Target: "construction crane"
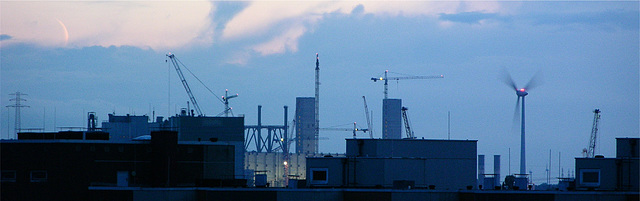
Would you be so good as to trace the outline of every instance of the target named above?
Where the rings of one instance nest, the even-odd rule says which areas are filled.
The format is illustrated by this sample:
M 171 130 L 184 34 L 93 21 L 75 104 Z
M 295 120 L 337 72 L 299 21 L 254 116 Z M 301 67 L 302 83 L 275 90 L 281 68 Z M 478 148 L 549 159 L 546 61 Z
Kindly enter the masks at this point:
M 384 99 L 388 99 L 388 80 L 395 80 L 414 79 L 427 79 L 444 78 L 444 75 L 430 76 L 414 76 L 394 77 L 387 77 L 388 71 L 387 69 L 384 74 L 384 77 L 374 78 L 376 77 L 371 78 L 371 80 L 375 82 L 384 80 Z
M 353 128 L 332 128 L 334 127 L 326 128 L 319 128 L 319 130 L 339 131 L 352 131 L 353 133 L 353 137 L 355 140 L 356 136 L 356 132 L 360 131 L 365 133 L 369 131 L 369 129 L 361 129 L 357 128 L 356 122 L 353 123 Z
M 411 125 L 407 115 L 407 112 L 408 108 L 403 106 L 401 109 L 402 115 L 404 121 L 405 127 L 406 137 L 409 139 L 415 139 L 415 137 L 410 125 Z
M 198 115 L 198 116 L 202 116 L 204 115 L 201 110 L 195 98 L 192 93 L 190 88 L 179 66 L 177 59 L 176 59 L 174 54 L 168 53 L 166 56 L 170 59 L 185 89 L 192 103 L 194 108 Z
M 369 131 L 369 135 L 372 140 L 373 138 L 373 132 L 372 128 L 373 128 L 371 123 L 369 109 L 368 111 L 368 106 L 366 101 L 366 97 L 364 96 L 362 96 L 364 102 L 364 106 L 365 112 L 367 123 L 367 130 Z
M 594 116 L 593 122 L 589 145 L 587 150 L 586 151 L 586 157 L 588 158 L 592 158 L 595 156 L 596 138 L 597 140 L 598 125 L 600 117 L 600 110 L 598 109 L 593 110 Z

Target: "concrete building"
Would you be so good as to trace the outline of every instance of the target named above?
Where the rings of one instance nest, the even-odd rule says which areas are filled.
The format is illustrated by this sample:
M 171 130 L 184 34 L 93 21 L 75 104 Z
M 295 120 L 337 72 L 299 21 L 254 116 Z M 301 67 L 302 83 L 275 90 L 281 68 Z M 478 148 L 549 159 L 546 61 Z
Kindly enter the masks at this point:
M 315 113 L 315 98 L 311 97 L 297 97 L 296 100 L 295 124 L 296 128 L 296 153 L 305 154 L 316 154 L 318 151 L 318 141 L 315 135 L 316 124 Z
M 627 191 L 634 191 L 638 193 L 640 184 L 639 147 L 640 138 L 616 138 L 616 142 L 617 150 L 615 158 L 606 158 L 602 157 L 588 158 L 576 158 L 575 168 L 576 176 L 576 186 L 577 190 L 604 190 Z
M 460 189 L 477 188 L 476 184 L 477 140 L 452 140 L 386 139 L 347 139 L 347 150 L 346 157 L 323 157 L 307 158 L 307 182 L 310 187 L 345 187 L 414 188 L 430 188 L 455 190 Z
M 383 139 L 402 139 L 402 115 L 401 111 L 402 105 L 402 99 L 383 99 L 383 128 L 382 126 L 383 134 Z

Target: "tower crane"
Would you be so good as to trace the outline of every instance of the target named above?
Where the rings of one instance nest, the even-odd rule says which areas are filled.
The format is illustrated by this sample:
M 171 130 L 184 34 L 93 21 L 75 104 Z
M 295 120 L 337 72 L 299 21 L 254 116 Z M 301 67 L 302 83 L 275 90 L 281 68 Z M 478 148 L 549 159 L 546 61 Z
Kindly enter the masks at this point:
M 444 78 L 444 75 L 430 76 L 413 76 L 393 77 L 387 77 L 388 71 L 387 69 L 384 74 L 384 77 L 374 78 L 376 77 L 371 78 L 371 80 L 375 82 L 384 80 L 384 99 L 388 99 L 388 80 L 395 80 L 414 79 L 427 79 Z
M 405 128 L 406 135 L 408 139 L 415 139 L 415 137 L 410 125 L 410 122 L 408 118 L 407 113 L 408 108 L 403 106 L 401 109 L 403 120 L 404 120 Z
M 195 98 L 192 93 L 190 88 L 179 66 L 177 59 L 176 59 L 174 54 L 170 53 L 169 52 L 166 56 L 171 60 L 171 62 L 176 70 L 177 73 L 192 103 L 194 108 L 198 115 L 198 116 L 202 116 L 204 115 L 201 110 Z
M 592 158 L 595 156 L 596 138 L 597 140 L 598 125 L 600 117 L 600 110 L 598 109 L 593 110 L 594 116 L 593 122 L 591 135 L 586 157 L 588 158 Z
M 357 128 L 356 122 L 354 122 L 353 125 L 353 129 L 349 128 L 332 128 L 334 127 L 326 128 L 318 128 L 321 130 L 339 131 L 352 131 L 354 139 L 356 138 L 356 132 L 363 132 L 365 133 L 369 131 L 369 129 L 361 129 Z
M 372 140 L 373 138 L 373 132 L 371 123 L 370 116 L 365 96 L 362 96 L 364 102 L 364 106 L 365 112 L 367 123 L 367 130 L 369 131 L 369 135 Z

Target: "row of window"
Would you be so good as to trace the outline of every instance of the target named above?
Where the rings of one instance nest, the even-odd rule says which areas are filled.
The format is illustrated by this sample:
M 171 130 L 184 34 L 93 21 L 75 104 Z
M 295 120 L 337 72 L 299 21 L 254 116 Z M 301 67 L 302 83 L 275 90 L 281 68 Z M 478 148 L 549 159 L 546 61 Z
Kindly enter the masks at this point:
M 103 148 L 104 152 L 109 152 L 111 151 L 111 147 L 109 146 L 104 146 Z M 93 145 L 89 147 L 89 151 L 91 151 L 93 152 L 97 150 L 96 146 L 94 145 Z M 82 151 L 82 146 L 80 145 L 76 145 L 75 150 L 76 151 Z M 118 146 L 117 149 L 118 152 L 124 152 L 124 147 L 122 146 Z M 195 149 L 191 148 L 187 148 L 186 151 L 188 153 L 193 153 Z M 150 153 L 152 152 L 152 148 L 150 147 L 146 147 L 146 152 Z
M 33 170 L 29 172 L 30 178 L 30 182 L 46 182 L 48 178 L 48 175 L 46 170 Z M 0 177 L 2 182 L 16 182 L 17 176 L 17 172 L 14 170 L 2 170 L 1 173 Z

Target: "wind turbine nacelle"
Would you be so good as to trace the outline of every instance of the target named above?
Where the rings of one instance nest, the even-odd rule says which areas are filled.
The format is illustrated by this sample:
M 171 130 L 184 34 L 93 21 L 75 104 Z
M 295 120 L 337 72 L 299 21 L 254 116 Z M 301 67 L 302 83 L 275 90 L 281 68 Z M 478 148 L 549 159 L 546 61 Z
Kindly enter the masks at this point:
M 528 95 L 528 92 L 525 92 L 527 91 L 523 88 L 516 90 L 517 97 L 518 96 L 524 96 Z

